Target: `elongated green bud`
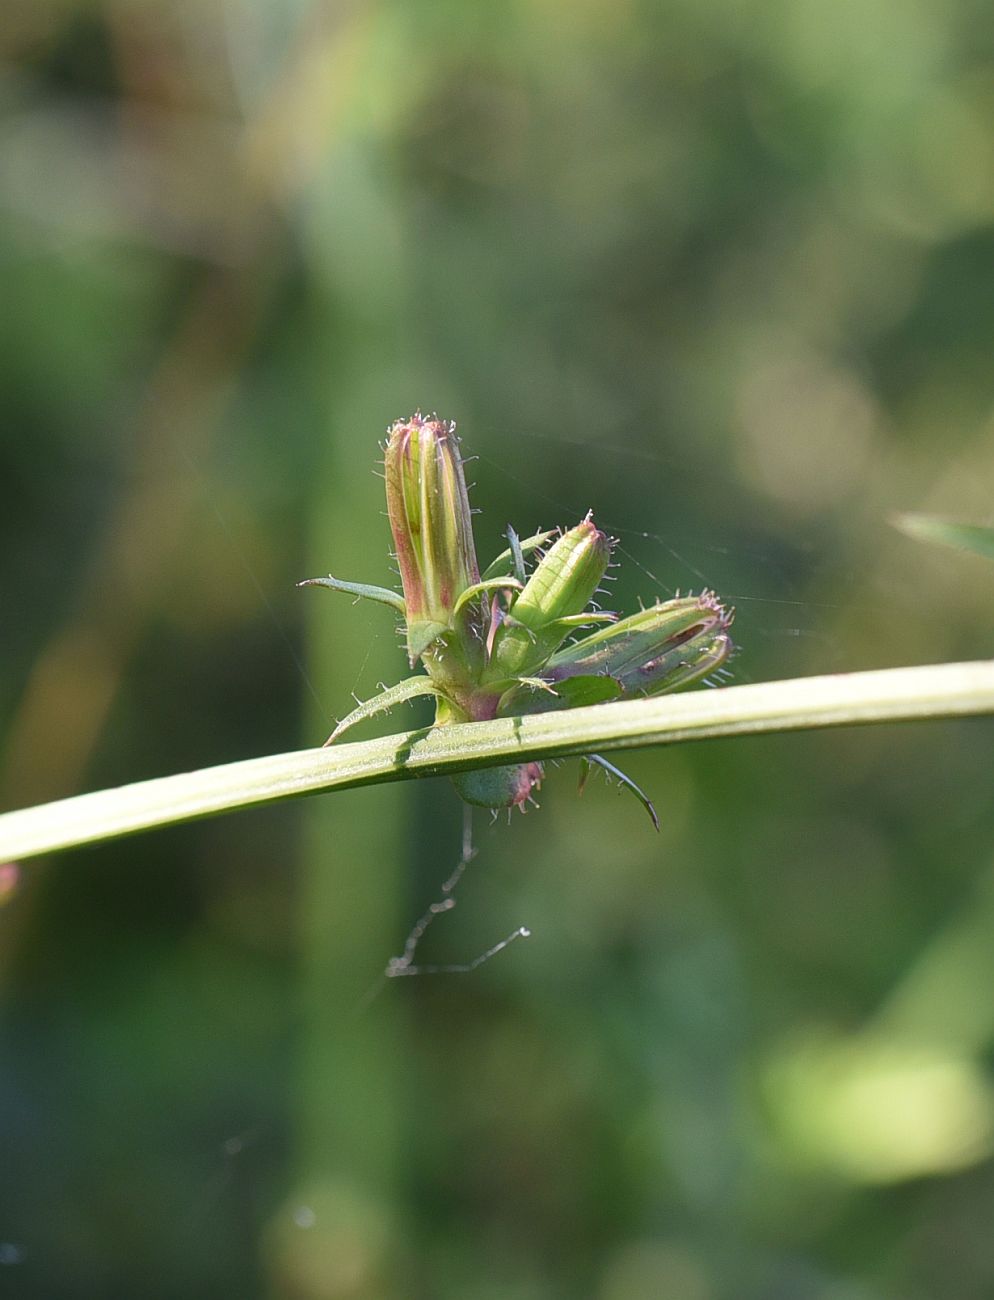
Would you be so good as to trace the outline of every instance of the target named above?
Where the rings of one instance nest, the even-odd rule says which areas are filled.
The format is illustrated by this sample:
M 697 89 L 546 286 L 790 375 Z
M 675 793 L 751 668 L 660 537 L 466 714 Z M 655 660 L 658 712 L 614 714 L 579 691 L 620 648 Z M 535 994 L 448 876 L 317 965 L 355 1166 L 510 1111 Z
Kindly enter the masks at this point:
M 680 689 L 706 677 L 727 660 L 734 648 L 728 631 L 733 616 L 712 592 L 663 602 L 597 631 L 552 656 L 540 676 L 551 684 L 582 676 L 604 676 L 618 683 L 621 697 L 642 694 L 657 694 Z
M 385 451 L 385 470 L 387 507 L 405 599 L 409 658 L 412 664 L 444 633 L 452 631 L 472 636 L 470 625 L 476 612 L 467 604 L 457 613 L 458 597 L 480 580 L 463 465 L 454 423 L 416 414 L 409 419 L 398 421 L 390 428 Z
M 589 515 L 582 522 L 559 537 L 542 558 L 524 588 L 516 598 L 511 611 L 515 620 L 535 632 L 552 621 L 582 613 L 594 595 L 605 573 L 610 559 L 611 545 L 606 535 L 597 528 Z
M 574 620 L 583 614 L 604 576 L 610 559 L 611 542 L 589 517 L 559 537 L 542 558 L 523 589 L 511 604 L 506 620 L 495 634 L 487 679 L 493 681 L 529 674 L 545 663 L 549 656 L 566 639 L 575 624 L 563 620 Z

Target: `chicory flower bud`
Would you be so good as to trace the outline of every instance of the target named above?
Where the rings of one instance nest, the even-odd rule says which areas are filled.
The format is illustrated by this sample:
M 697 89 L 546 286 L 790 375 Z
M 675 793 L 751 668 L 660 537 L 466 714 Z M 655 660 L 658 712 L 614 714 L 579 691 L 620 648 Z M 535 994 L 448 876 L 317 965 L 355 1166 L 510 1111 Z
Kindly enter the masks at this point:
M 408 649 L 412 665 L 438 637 L 451 630 L 479 641 L 479 630 L 469 628 L 475 613 L 471 602 L 456 610 L 460 595 L 480 581 L 470 510 L 461 454 L 454 423 L 418 415 L 391 425 L 385 451 L 385 475 L 388 512 L 405 599 Z
M 518 765 L 507 765 L 494 768 L 472 770 L 455 774 L 451 779 L 459 795 L 465 802 L 494 810 L 505 808 L 522 807 L 530 801 L 533 788 L 541 784 L 544 769 L 540 763 L 531 762 Z
M 727 660 L 734 648 L 728 631 L 733 616 L 711 591 L 661 603 L 599 630 L 551 656 L 540 677 L 551 685 L 578 677 L 602 676 L 616 683 L 619 689 L 618 698 L 675 691 L 707 677 Z
M 540 668 L 576 625 L 599 586 L 610 560 L 611 541 L 587 516 L 582 522 L 560 536 L 542 558 L 523 589 L 513 600 L 505 620 L 495 634 L 487 676 L 491 681 L 529 674 Z

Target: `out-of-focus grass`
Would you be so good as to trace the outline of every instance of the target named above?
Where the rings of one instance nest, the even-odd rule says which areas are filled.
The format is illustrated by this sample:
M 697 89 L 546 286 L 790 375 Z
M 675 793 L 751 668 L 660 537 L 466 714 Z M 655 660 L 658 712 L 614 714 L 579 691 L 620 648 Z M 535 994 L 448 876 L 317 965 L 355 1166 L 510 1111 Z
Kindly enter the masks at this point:
M 8 0 L 0 28 L 0 376 L 4 392 L 1 692 L 5 806 L 317 742 L 346 702 L 404 661 L 377 612 L 333 610 L 292 583 L 323 568 L 388 579 L 377 481 L 366 477 L 380 429 L 421 403 L 456 418 L 477 461 L 480 545 L 494 550 L 504 525 L 567 524 L 592 505 L 624 546 L 618 604 L 708 583 L 738 605 L 739 680 L 989 656 L 991 592 L 983 561 L 915 544 L 888 527 L 895 511 L 989 519 L 994 184 L 991 17 L 968 0 L 809 2 L 461 5 Z M 994 1287 L 985 903 L 992 834 L 989 728 L 963 725 L 746 741 L 637 757 L 631 768 L 664 814 L 661 841 L 603 785 L 575 800 L 571 771 L 551 775 L 540 814 L 485 830 L 458 909 L 433 930 L 431 956 L 462 961 L 524 922 L 535 936 L 466 979 L 401 981 L 348 1018 L 458 853 L 458 812 L 447 786 L 352 794 L 345 832 L 292 808 L 166 833 L 25 871 L 1 912 L 0 1277 L 15 1296 L 535 1297 L 979 1300 Z M 287 643 L 307 658 L 320 709 L 304 686 Z
M 994 558 L 994 528 L 940 519 L 932 516 L 913 514 L 901 514 L 894 519 L 895 524 L 902 532 L 921 541 L 949 546 L 960 550 L 973 552 L 989 558 Z

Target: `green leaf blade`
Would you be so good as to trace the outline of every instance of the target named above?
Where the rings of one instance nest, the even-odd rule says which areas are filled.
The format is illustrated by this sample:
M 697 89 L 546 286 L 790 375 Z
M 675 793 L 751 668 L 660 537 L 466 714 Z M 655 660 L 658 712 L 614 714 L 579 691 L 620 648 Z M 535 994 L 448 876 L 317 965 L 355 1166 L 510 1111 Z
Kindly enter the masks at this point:
M 959 523 L 928 515 L 907 513 L 895 516 L 892 521 L 895 527 L 913 539 L 971 552 L 994 560 L 994 527 Z

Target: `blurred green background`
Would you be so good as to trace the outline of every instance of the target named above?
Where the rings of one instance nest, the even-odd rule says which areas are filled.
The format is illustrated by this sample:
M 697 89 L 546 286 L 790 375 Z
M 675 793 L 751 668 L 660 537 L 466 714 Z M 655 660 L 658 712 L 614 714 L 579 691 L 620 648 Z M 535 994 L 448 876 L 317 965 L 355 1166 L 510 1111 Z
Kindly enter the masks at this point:
M 389 614 L 293 584 L 317 572 L 389 583 L 388 535 L 375 463 L 385 425 L 419 406 L 457 420 L 473 464 L 480 555 L 491 557 L 509 520 L 520 530 L 573 522 L 590 507 L 620 541 L 617 605 L 710 585 L 738 607 L 736 681 L 990 655 L 994 571 L 980 559 L 917 545 L 888 526 L 894 510 L 927 510 L 990 523 L 994 472 L 994 17 L 986 0 L 463 0 L 4 0 L 0 32 L 0 384 L 2 388 L 0 798 L 5 807 L 320 742 L 351 700 L 405 672 Z M 994 1294 L 994 824 L 990 724 L 978 721 L 730 741 L 632 755 L 624 765 L 655 797 L 664 825 L 657 838 L 636 803 L 596 780 L 578 801 L 575 763 L 549 773 L 539 813 L 476 830 L 480 855 L 420 953 L 425 961 L 466 962 L 524 923 L 534 933 L 469 976 L 409 978 L 365 996 L 459 856 L 461 807 L 444 781 L 356 791 L 148 835 L 26 866 L 0 913 L 0 1293 L 25 1300 L 208 1297 L 304 1300 L 981 1300 Z

